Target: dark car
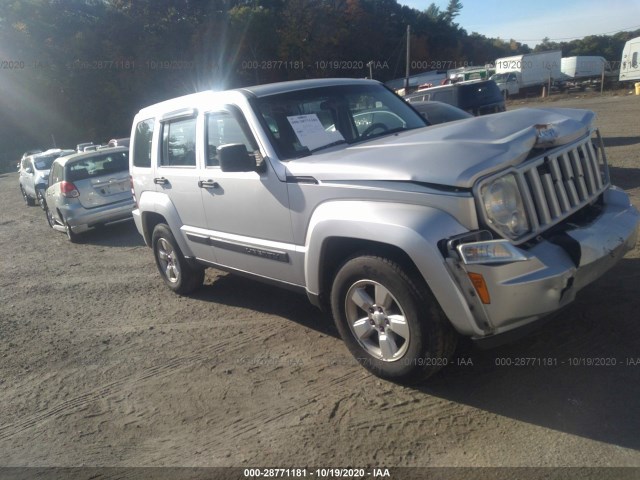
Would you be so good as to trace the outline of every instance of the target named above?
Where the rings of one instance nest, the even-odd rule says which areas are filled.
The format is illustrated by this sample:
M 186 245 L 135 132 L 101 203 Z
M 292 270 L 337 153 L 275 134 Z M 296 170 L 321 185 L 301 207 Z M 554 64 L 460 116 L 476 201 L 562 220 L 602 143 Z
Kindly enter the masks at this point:
M 459 108 L 476 116 L 505 111 L 505 101 L 496 83 L 492 80 L 486 80 L 482 81 L 476 81 L 460 82 L 456 84 L 434 87 L 418 91 L 406 96 L 405 100 L 413 104 L 414 102 L 437 101 L 449 104 Z
M 458 108 L 445 103 L 434 101 L 425 101 L 421 102 L 414 102 L 410 104 L 432 125 L 470 118 L 473 118 L 473 115 Z

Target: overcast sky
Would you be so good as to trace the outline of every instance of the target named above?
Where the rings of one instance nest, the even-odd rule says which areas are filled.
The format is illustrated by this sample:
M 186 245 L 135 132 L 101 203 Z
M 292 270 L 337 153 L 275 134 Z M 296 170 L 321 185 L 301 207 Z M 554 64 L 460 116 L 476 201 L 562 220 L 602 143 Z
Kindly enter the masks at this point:
M 621 31 L 640 29 L 640 0 L 539 0 L 528 2 L 520 0 L 461 0 L 463 7 L 460 14 L 455 21 L 469 33 L 477 32 L 491 38 L 499 37 L 505 40 L 513 39 L 533 47 L 545 37 L 549 37 L 553 41 L 566 41 L 590 35 L 611 34 Z M 449 0 L 398 0 L 401 4 L 424 11 L 433 2 L 444 11 Z

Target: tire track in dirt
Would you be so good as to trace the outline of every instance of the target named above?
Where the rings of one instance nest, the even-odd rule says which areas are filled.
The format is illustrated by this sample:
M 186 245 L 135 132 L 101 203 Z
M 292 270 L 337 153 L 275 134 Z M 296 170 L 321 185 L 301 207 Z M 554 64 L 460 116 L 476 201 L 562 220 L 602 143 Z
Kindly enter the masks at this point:
M 21 433 L 51 419 L 56 418 L 64 417 L 81 410 L 95 401 L 103 399 L 112 395 L 128 383 L 142 381 L 169 375 L 179 369 L 192 364 L 193 360 L 201 360 L 202 356 L 191 356 L 189 357 L 181 357 L 160 366 L 155 366 L 147 369 L 138 375 L 124 378 L 80 395 L 56 405 L 50 408 L 11 424 L 0 426 L 0 440 L 5 440 L 13 436 Z
M 156 365 L 145 369 L 138 374 L 125 377 L 77 396 L 34 414 L 21 419 L 16 422 L 0 426 L 0 441 L 3 441 L 50 420 L 65 417 L 87 408 L 92 403 L 111 397 L 116 394 L 129 384 L 137 385 L 149 381 L 155 381 L 160 378 L 169 376 L 185 368 L 208 362 L 213 357 L 223 352 L 228 355 L 231 349 L 242 349 L 243 345 L 250 344 L 252 337 L 245 333 L 244 337 L 235 337 L 233 342 L 229 341 L 205 348 L 198 353 L 173 359 L 160 365 Z M 271 331 L 272 327 L 267 325 L 262 328 L 266 331 Z M 252 333 L 260 333 L 259 329 Z

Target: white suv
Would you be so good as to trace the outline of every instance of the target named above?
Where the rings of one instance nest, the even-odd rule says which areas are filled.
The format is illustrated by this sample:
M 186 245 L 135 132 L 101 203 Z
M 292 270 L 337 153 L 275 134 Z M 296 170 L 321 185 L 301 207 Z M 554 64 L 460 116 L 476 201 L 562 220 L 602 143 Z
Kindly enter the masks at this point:
M 183 295 L 202 285 L 204 267 L 212 266 L 304 292 L 315 305 L 330 308 L 343 340 L 362 365 L 381 377 L 405 382 L 427 377 L 446 364 L 460 335 L 492 341 L 559 310 L 574 299 L 578 291 L 605 272 L 636 244 L 639 216 L 626 194 L 610 184 L 604 149 L 591 112 L 579 110 L 524 109 L 430 126 L 417 111 L 378 82 L 366 80 L 324 79 L 266 85 L 221 92 L 204 92 L 163 102 L 141 110 L 134 119 L 130 152 L 132 189 L 137 202 L 133 215 L 137 228 L 153 251 L 159 272 L 170 289 Z
M 27 206 L 32 206 L 39 202 L 42 206 L 42 198 L 45 190 L 48 184 L 48 178 L 50 169 L 53 162 L 56 158 L 74 153 L 72 150 L 50 149 L 45 152 L 41 152 L 24 157 L 20 162 L 19 175 L 19 182 L 21 193 Z

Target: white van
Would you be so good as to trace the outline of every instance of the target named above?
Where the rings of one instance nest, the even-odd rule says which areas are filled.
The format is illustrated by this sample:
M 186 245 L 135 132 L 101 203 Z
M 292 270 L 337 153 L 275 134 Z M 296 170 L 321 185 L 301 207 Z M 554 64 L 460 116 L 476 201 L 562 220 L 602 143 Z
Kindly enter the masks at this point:
M 636 37 L 626 42 L 623 51 L 621 59 L 619 79 L 621 82 L 626 81 L 640 81 L 640 61 L 639 57 L 640 47 L 640 37 Z

